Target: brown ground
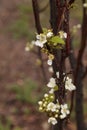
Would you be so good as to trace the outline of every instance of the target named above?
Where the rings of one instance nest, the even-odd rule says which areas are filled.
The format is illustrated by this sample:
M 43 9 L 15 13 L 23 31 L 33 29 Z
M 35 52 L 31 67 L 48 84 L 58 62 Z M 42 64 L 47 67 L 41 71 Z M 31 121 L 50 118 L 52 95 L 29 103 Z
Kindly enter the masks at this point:
M 13 83 L 17 82 L 24 79 L 28 77 L 33 79 L 36 80 L 41 77 L 40 71 L 37 66 L 34 65 L 36 57 L 35 56 L 35 55 L 25 52 L 24 48 L 25 48 L 26 39 L 14 40 L 12 37 L 11 33 L 7 32 L 5 33 L 4 31 L 10 24 L 13 20 L 15 20 L 18 15 L 16 9 L 16 7 L 21 1 L 22 0 L 8 0 L 10 1 L 5 0 L 1 0 L 0 3 L 0 114 L 2 123 L 5 124 L 7 119 L 11 120 L 11 128 L 13 129 L 17 127 L 19 127 L 23 129 L 24 130 L 36 130 L 43 129 L 43 126 L 45 126 L 41 123 L 43 119 L 42 118 L 38 112 L 36 112 L 36 108 L 33 105 L 25 103 L 20 103 L 22 102 L 17 101 L 13 93 L 7 91 L 6 88 L 7 85 Z M 23 110 L 25 107 L 30 108 L 28 109 L 32 112 L 28 115 L 24 115 Z M 14 115 L 14 110 L 15 108 L 19 111 L 17 112 Z M 38 71 L 38 75 L 37 77 L 37 73 Z

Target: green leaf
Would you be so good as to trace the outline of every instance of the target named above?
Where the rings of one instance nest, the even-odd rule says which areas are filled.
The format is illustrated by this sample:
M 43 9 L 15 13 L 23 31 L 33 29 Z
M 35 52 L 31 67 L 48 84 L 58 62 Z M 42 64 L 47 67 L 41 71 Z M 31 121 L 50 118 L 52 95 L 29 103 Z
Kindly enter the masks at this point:
M 64 45 L 65 43 L 65 41 L 58 36 L 55 36 L 53 37 L 49 40 L 53 43 L 61 44 Z

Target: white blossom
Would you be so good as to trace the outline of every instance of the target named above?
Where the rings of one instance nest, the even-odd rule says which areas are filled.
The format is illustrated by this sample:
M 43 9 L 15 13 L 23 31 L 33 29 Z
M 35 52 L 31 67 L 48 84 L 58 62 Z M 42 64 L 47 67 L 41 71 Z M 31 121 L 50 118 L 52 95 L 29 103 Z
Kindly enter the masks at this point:
M 30 49 L 27 45 L 25 48 L 25 51 L 30 51 Z
M 42 111 L 44 109 L 41 107 L 39 107 L 39 111 Z
M 48 120 L 48 123 L 51 123 L 53 125 L 57 124 L 57 122 L 56 118 L 52 117 L 51 116 Z
M 47 38 L 51 38 L 53 36 L 53 32 L 49 31 L 47 34 Z
M 56 111 L 57 106 L 56 108 L 56 106 L 57 105 L 52 102 L 50 102 L 47 106 L 47 110 L 52 111 L 52 112 Z
M 44 102 L 40 101 L 38 103 L 39 105 L 43 105 L 41 104 Z
M 77 28 L 80 29 L 81 28 L 81 24 L 77 24 Z
M 48 59 L 47 64 L 51 66 L 52 64 L 52 60 L 50 59 Z
M 63 31 L 59 31 L 59 34 L 60 38 L 67 38 L 67 33 Z
M 68 91 L 72 91 L 76 89 L 75 85 L 72 83 L 72 79 L 71 79 L 68 77 L 67 76 L 65 83 L 65 89 L 70 90 Z
M 87 3 L 84 3 L 83 6 L 85 8 L 87 8 Z
M 39 40 L 42 44 L 43 42 L 43 44 L 47 42 L 46 35 L 44 34 L 37 34 L 36 36 L 37 40 Z
M 56 72 L 56 75 L 58 79 L 59 77 L 59 72 Z
M 37 39 L 34 44 L 37 46 L 41 47 L 42 48 L 47 41 L 46 36 L 47 35 L 42 34 L 38 34 L 37 33 L 36 38 Z
M 35 45 L 41 47 L 42 48 L 44 44 L 45 43 L 40 42 L 42 41 L 36 40 L 35 43 Z
M 71 112 L 68 110 L 68 108 L 67 104 L 63 104 L 65 105 L 61 105 L 61 113 L 60 118 L 63 119 Z
M 50 78 L 50 80 L 48 84 L 46 85 L 50 88 L 54 88 L 56 85 L 55 78 Z
M 44 97 L 48 97 L 48 94 L 44 94 Z
M 53 69 L 54 68 L 50 67 L 48 69 L 49 72 L 53 73 Z
M 67 116 L 65 114 L 61 114 L 60 117 L 60 119 L 63 119 Z
M 48 92 L 51 94 L 55 93 L 54 92 L 54 89 L 52 89 Z
M 26 44 L 25 51 L 31 51 L 29 50 L 33 49 L 35 41 L 32 41 L 30 44 L 29 42 Z
M 56 109 L 60 109 L 60 105 L 58 104 L 56 104 Z
M 67 38 L 67 33 L 64 33 L 64 38 Z

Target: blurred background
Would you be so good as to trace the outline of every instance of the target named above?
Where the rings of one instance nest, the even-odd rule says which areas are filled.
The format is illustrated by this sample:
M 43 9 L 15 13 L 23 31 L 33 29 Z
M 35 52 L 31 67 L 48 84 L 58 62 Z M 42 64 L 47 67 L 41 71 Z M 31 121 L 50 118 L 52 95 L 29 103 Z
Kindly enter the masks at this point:
M 46 117 L 43 113 L 39 113 L 38 108 L 38 103 L 37 105 L 38 100 L 40 100 L 45 90 L 45 84 L 44 84 L 42 72 L 39 65 L 40 63 L 38 56 L 31 52 L 26 52 L 25 50 L 26 44 L 27 42 L 31 42 L 35 37 L 35 32 L 36 32 L 34 19 L 31 0 L 0 0 L 0 130 L 40 130 L 38 129 L 44 130 L 48 130 L 49 128 Z M 77 0 L 75 4 L 75 7 L 71 9 L 70 18 L 70 24 L 71 30 L 74 29 L 74 32 L 73 37 L 74 35 L 73 43 L 75 50 L 75 51 L 76 56 L 79 48 L 80 40 L 80 26 L 79 28 L 76 32 L 75 27 L 76 25 L 81 24 L 82 20 L 82 6 L 79 0 Z M 45 27 L 50 28 L 49 17 L 49 5 L 46 9 L 40 16 L 42 27 Z M 84 110 L 85 122 L 87 122 L 87 102 L 86 104 L 87 98 L 87 82 L 85 77 L 84 84 Z M 72 122 L 72 130 L 75 130 L 75 114 L 73 111 L 71 120 Z M 39 0 L 40 6 L 41 8 L 47 4 L 49 0 Z M 86 55 L 87 57 L 86 53 L 83 60 L 85 65 L 86 63 L 87 65 Z M 49 74 L 47 74 L 48 76 L 49 78 Z M 67 65 L 68 67 L 68 62 Z

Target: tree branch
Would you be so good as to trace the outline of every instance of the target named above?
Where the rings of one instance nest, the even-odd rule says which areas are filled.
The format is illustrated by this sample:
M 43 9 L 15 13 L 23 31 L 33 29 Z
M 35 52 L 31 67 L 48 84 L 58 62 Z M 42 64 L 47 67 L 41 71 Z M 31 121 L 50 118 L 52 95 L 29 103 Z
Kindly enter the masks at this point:
M 84 52 L 84 51 L 86 47 L 86 43 L 87 37 L 86 38 L 87 31 L 87 27 L 86 29 L 87 23 L 87 17 L 86 10 L 83 6 L 83 16 L 82 29 L 82 33 L 81 44 L 80 49 L 78 54 L 77 63 L 75 75 L 75 80 L 77 78 L 79 69 L 81 64 L 82 64 L 82 59 Z M 86 0 L 83 0 L 83 5 L 85 1 Z
M 87 67 L 86 65 L 85 71 L 82 78 L 83 80 L 87 75 Z
M 72 71 L 74 77 L 74 75 L 76 64 L 76 60 L 73 47 L 72 44 L 73 37 L 72 39 L 71 37 L 70 44 L 70 48 L 69 59 Z M 74 96 L 75 92 L 74 90 L 71 94 L 71 99 L 70 110 L 70 114 L 69 117 L 72 113 L 74 102 Z
M 35 23 L 37 31 L 39 34 L 43 32 L 40 22 L 39 11 L 38 3 L 37 0 L 32 0 L 33 11 L 34 13 Z M 46 73 L 44 67 L 44 65 L 41 52 L 40 48 L 38 48 L 38 55 L 42 63 L 41 66 L 42 71 L 44 79 L 44 82 L 47 83 L 47 78 Z
M 38 4 L 37 0 L 32 0 L 33 9 L 35 21 L 35 23 L 37 31 L 39 34 L 43 32 L 42 29 L 40 22 L 39 11 Z
M 76 1 L 74 0 L 70 0 L 69 3 L 70 6 L 72 4 Z
M 86 48 L 86 44 L 87 36 L 86 38 L 87 31 L 87 27 L 86 29 L 87 23 L 87 17 L 86 10 L 83 6 L 83 16 L 82 27 L 82 31 L 81 44 L 77 59 L 76 70 L 75 68 L 74 82 L 76 86 L 76 103 L 75 107 L 76 113 L 77 130 L 83 130 L 81 129 L 85 130 L 86 129 L 84 121 L 83 106 L 83 87 L 82 80 L 84 79 L 82 79 L 84 72 L 84 66 L 82 62 L 82 60 L 85 48 Z M 86 0 L 83 0 L 83 5 L 85 1 Z

